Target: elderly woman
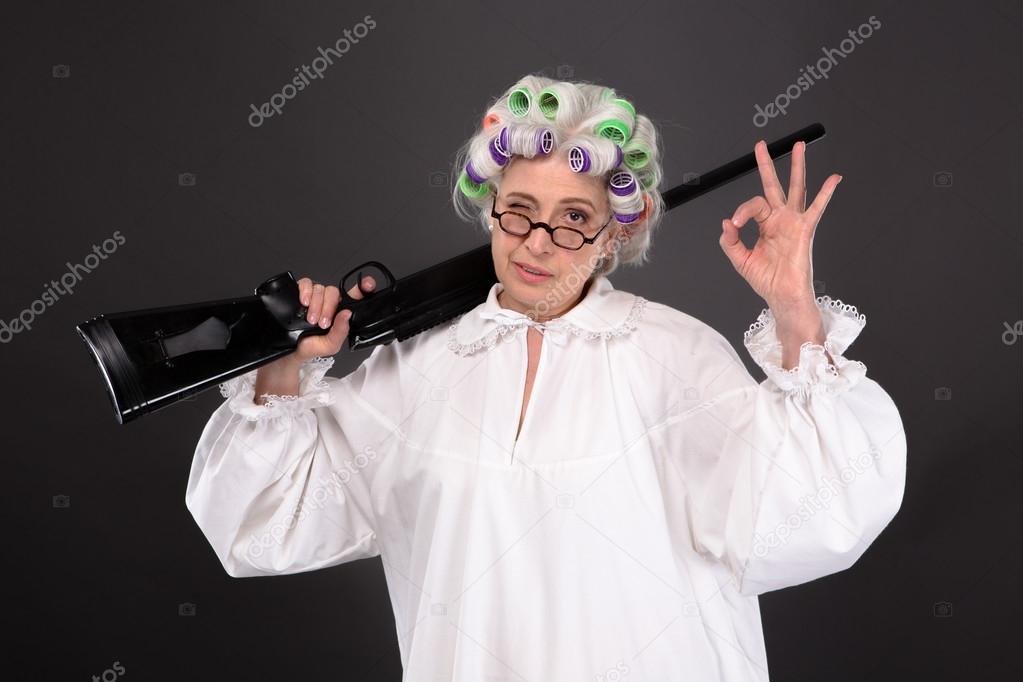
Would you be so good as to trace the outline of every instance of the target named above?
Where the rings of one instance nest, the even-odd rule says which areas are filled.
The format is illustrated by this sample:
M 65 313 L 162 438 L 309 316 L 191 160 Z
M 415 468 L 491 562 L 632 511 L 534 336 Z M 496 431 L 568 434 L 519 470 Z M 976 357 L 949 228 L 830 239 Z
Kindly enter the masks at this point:
M 528 76 L 490 104 L 475 135 L 458 151 L 455 206 L 489 231 L 497 280 L 484 302 L 452 322 L 401 342 L 377 346 L 355 371 L 340 379 L 325 376 L 348 331 L 348 311 L 337 311 L 339 290 L 301 279 L 300 297 L 330 334 L 304 339 L 294 354 L 221 385 L 226 400 L 213 414 L 198 441 L 185 501 L 229 575 L 239 577 L 298 573 L 379 555 L 384 567 L 406 680 L 768 680 L 767 662 L 757 596 L 851 567 L 895 515 L 903 498 L 906 444 L 898 409 L 861 363 L 842 356 L 866 322 L 853 306 L 812 294 L 812 234 L 840 178 L 832 174 L 806 210 L 803 143 L 793 147 L 789 194 L 783 192 L 763 142 L 755 148 L 764 189 L 722 222 L 721 247 L 735 268 L 768 305 L 745 334 L 744 346 L 768 377 L 758 385 L 724 336 L 688 314 L 613 287 L 607 276 L 620 265 L 642 263 L 662 212 L 660 140 L 651 121 L 609 88 Z M 752 218 L 759 224 L 760 238 L 751 251 L 738 238 L 738 230 Z

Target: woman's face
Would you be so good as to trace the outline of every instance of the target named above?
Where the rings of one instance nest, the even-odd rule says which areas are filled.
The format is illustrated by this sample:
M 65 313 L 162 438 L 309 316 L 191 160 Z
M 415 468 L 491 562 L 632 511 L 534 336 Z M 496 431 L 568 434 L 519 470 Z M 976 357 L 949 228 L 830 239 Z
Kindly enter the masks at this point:
M 616 225 L 608 224 L 594 244 L 585 244 L 578 250 L 569 250 L 554 244 L 549 233 L 542 228 L 532 229 L 527 236 L 515 236 L 502 230 L 496 218 L 489 218 L 492 226 L 492 252 L 496 274 L 503 288 L 497 299 L 501 307 L 524 313 L 541 322 L 559 316 L 573 307 L 585 293 L 589 278 L 597 266 Z M 572 171 L 563 157 L 553 154 L 527 158 L 515 155 L 504 170 L 496 203 L 496 212 L 511 211 L 523 214 L 535 222 L 545 222 L 554 227 L 574 227 L 590 238 L 609 220 L 610 209 L 605 186 L 598 177 Z M 550 274 L 538 280 L 522 273 L 516 262 Z

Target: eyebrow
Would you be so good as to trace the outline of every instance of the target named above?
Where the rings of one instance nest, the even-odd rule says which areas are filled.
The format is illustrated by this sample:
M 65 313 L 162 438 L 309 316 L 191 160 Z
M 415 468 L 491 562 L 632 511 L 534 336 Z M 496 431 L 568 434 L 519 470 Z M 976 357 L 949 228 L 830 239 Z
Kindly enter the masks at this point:
M 596 209 L 590 201 L 584 198 L 572 197 L 566 197 L 557 202 L 561 204 L 578 203 L 589 205 L 590 209 L 596 212 Z M 528 194 L 521 192 L 511 192 L 506 195 L 506 199 L 515 196 L 523 198 L 534 203 L 539 203 L 536 198 Z

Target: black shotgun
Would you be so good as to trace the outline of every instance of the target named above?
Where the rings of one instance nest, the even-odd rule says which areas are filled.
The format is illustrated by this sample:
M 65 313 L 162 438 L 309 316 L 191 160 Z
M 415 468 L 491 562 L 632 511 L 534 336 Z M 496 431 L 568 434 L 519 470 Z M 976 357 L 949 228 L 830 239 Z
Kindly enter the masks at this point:
M 289 270 L 262 282 L 252 296 L 100 315 L 76 326 L 101 372 L 118 421 L 122 424 L 191 396 L 294 352 L 301 338 L 330 331 L 305 321 L 307 310 L 298 300 L 298 284 Z M 496 280 L 489 243 L 397 280 L 381 262 L 369 261 L 352 269 L 340 282 L 341 299 L 338 307 L 352 310 L 348 343 L 350 350 L 404 340 L 466 313 L 484 301 Z M 669 210 L 743 176 L 758 167 L 753 151 L 661 194 Z M 809 144 L 825 136 L 823 125 L 815 123 L 768 144 L 768 152 L 773 160 L 786 156 L 798 140 Z M 360 285 L 365 274 L 374 275 L 376 286 L 372 292 L 364 292 Z M 347 294 L 354 285 L 364 296 L 356 300 Z

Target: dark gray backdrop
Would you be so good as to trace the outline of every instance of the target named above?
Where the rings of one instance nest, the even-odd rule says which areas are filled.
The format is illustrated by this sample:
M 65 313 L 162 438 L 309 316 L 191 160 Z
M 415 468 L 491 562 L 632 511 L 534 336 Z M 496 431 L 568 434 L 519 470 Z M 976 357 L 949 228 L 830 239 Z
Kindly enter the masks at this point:
M 2 39 L 3 227 L 8 240 L 0 318 L 9 321 L 40 297 L 45 287 L 118 231 L 125 242 L 0 349 L 4 370 L 6 569 L 14 640 L 2 676 L 47 679 L 243 680 L 399 680 L 396 632 L 379 559 L 299 575 L 238 581 L 227 576 L 182 502 L 194 445 L 221 397 L 215 390 L 124 427 L 118 425 L 74 325 L 98 313 L 245 295 L 264 278 L 286 269 L 329 282 L 357 263 L 377 258 L 401 276 L 482 243 L 479 234 L 452 216 L 447 176 L 454 151 L 471 132 L 489 100 L 529 71 L 611 85 L 660 125 L 666 142 L 665 188 L 813 121 L 824 122 L 829 135 L 807 149 L 810 197 L 831 171 L 845 175 L 816 233 L 814 257 L 818 291 L 858 306 L 868 325 L 846 355 L 864 362 L 902 411 L 909 447 L 907 490 L 899 515 L 857 564 L 844 572 L 761 598 L 771 675 L 776 680 L 1016 679 L 1019 672 L 1020 391 L 1023 319 L 1020 291 L 1020 12 L 1018 2 L 975 3 L 641 2 L 396 3 L 373 0 L 363 3 L 175 2 L 158 5 L 33 2 L 6 14 Z M 709 323 L 732 340 L 758 381 L 764 378 L 741 346 L 743 333 L 764 304 L 730 266 L 717 244 L 721 219 L 762 189 L 755 174 L 669 213 L 647 266 L 614 274 L 614 286 L 679 308 Z M 249 125 L 248 114 L 368 14 L 377 26 L 261 127 Z M 754 107 L 770 103 L 823 55 L 873 16 L 881 26 L 763 128 L 753 123 Z M 343 350 L 331 375 L 349 373 L 368 353 Z M 787 186 L 788 159 L 777 166 Z

